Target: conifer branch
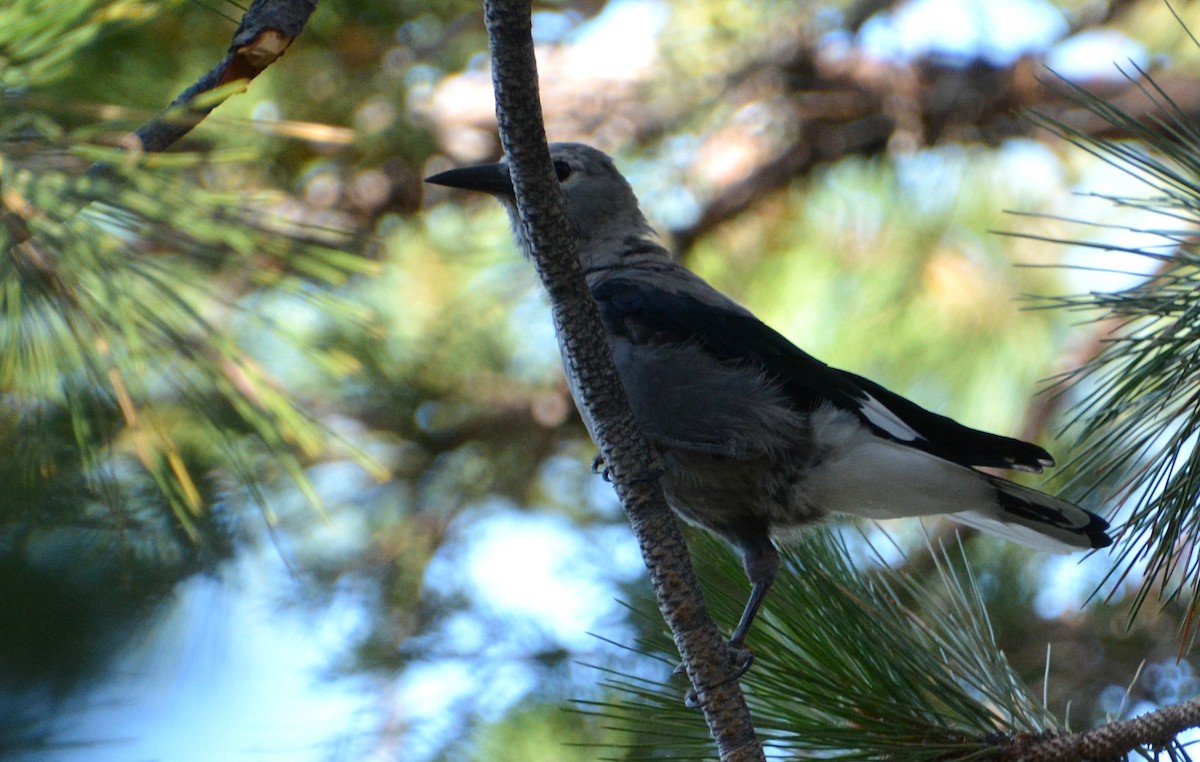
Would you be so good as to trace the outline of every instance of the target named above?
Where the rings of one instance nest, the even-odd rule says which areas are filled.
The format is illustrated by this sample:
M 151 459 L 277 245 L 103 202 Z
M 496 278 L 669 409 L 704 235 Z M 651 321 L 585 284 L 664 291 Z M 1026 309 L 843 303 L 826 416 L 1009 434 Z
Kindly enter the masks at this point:
M 502 144 L 507 155 L 522 225 L 539 273 L 548 291 L 565 358 L 579 384 L 581 401 L 596 422 L 601 453 L 640 544 L 662 612 L 671 630 L 722 760 L 765 760 L 737 677 L 737 666 L 707 609 L 682 536 L 657 480 L 645 477 L 656 470 L 652 453 L 633 417 L 618 378 L 600 318 L 574 253 L 545 136 L 531 30 L 531 10 L 528 0 L 485 0 L 484 6 L 492 59 L 497 114 Z
M 201 98 L 218 88 L 239 81 L 249 82 L 281 56 L 303 29 L 317 4 L 317 0 L 254 0 L 234 34 L 226 56 L 215 66 L 177 97 L 165 111 L 138 129 L 134 134 L 136 150 L 160 153 L 189 132 L 223 101 L 225 97 Z
M 1125 759 L 1127 754 L 1140 748 L 1158 751 L 1177 743 L 1176 737 L 1185 730 L 1200 726 L 1200 696 L 1184 703 L 1159 709 L 1128 720 L 1112 722 L 1097 728 L 1076 733 L 1066 733 L 1059 731 L 1020 735 L 1001 745 L 1002 751 L 1001 760 L 1031 762 L 1075 762 Z
M 1044 114 L 1030 114 L 1032 120 L 1129 176 L 1149 192 L 1145 197 L 1105 197 L 1115 208 L 1160 217 L 1161 227 L 1140 226 L 1132 232 L 1159 239 L 1135 248 L 1113 245 L 1103 239 L 1114 225 L 1074 221 L 1101 231 L 1099 240 L 1042 239 L 1102 251 L 1119 251 L 1145 258 L 1147 273 L 1139 283 L 1113 292 L 1096 291 L 1044 299 L 1046 306 L 1089 312 L 1100 317 L 1097 327 L 1103 332 L 1097 352 L 1059 378 L 1064 389 L 1080 388 L 1084 394 L 1074 405 L 1066 428 L 1077 433 L 1077 453 L 1058 476 L 1077 500 L 1102 498 L 1122 507 L 1124 513 L 1108 582 L 1119 581 L 1137 569 L 1141 582 L 1131 600 L 1131 620 L 1157 587 L 1161 599 L 1183 598 L 1187 607 L 1180 635 L 1185 650 L 1195 638 L 1195 613 L 1200 610 L 1199 560 L 1189 549 L 1200 518 L 1200 453 L 1191 442 L 1200 425 L 1196 411 L 1200 346 L 1194 338 L 1198 314 L 1194 297 L 1200 278 L 1194 232 L 1200 221 L 1195 212 L 1200 192 L 1200 129 L 1147 73 L 1139 70 L 1126 75 L 1152 105 L 1155 117 L 1141 117 L 1081 87 L 1062 83 L 1063 95 L 1124 133 L 1139 137 L 1140 144 L 1094 137 Z

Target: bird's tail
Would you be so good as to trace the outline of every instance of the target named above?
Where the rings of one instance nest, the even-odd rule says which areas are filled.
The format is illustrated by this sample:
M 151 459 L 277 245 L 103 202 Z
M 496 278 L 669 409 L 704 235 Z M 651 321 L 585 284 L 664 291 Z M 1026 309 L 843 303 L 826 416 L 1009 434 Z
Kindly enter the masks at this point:
M 949 514 L 947 518 L 1037 549 L 1058 552 L 1103 548 L 1112 544 L 1112 538 L 1107 534 L 1108 522 L 1101 517 L 1066 501 L 997 477 L 985 476 L 995 491 L 995 505 L 982 509 Z

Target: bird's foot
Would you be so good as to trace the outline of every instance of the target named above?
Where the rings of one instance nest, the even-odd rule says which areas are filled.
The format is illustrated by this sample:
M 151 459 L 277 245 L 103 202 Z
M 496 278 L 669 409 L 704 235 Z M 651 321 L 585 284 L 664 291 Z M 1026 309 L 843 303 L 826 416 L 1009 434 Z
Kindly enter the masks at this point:
M 631 477 L 630 481 L 636 483 L 649 482 L 657 480 L 665 474 L 665 469 L 660 466 L 655 466 L 645 471 Z M 597 454 L 593 460 L 591 466 L 592 472 L 601 476 L 605 481 L 610 482 L 612 481 L 610 469 L 607 466 L 602 454 Z
M 751 650 L 728 642 L 725 647 L 727 653 L 733 664 L 735 671 L 732 676 L 714 685 L 706 686 L 709 690 L 739 679 L 751 668 L 755 657 Z M 700 709 L 701 705 L 696 687 L 692 684 L 685 695 L 684 702 L 689 709 Z M 673 672 L 673 676 L 682 674 L 686 675 L 685 665 L 681 662 Z

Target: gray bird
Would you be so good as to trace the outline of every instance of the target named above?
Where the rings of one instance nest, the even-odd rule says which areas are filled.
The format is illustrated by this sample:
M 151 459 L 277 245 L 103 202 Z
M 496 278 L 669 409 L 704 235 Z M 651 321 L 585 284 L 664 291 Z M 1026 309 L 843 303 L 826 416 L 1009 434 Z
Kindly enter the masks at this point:
M 806 353 L 696 275 L 675 262 L 655 238 L 631 188 L 607 155 L 583 144 L 556 143 L 550 149 L 580 263 L 603 320 L 618 372 L 634 414 L 662 462 L 662 487 L 675 513 L 725 539 L 740 552 L 752 592 L 729 644 L 742 648 L 753 620 L 778 571 L 779 559 L 773 543 L 836 512 L 880 519 L 938 514 L 1038 549 L 1061 552 L 1109 546 L 1106 520 L 1063 500 L 980 471 L 975 466 L 1040 472 L 1055 461 L 1038 445 L 973 429 L 927 410 L 865 378 L 829 366 Z M 430 183 L 491 193 L 503 203 L 512 220 L 518 244 L 530 254 L 519 223 L 507 164 L 499 163 L 451 170 L 426 179 Z

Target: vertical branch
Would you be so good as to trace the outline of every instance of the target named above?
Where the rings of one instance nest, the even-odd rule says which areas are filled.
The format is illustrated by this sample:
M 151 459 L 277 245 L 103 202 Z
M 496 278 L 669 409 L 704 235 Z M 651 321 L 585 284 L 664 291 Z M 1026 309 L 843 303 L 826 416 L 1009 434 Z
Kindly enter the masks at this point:
M 580 268 L 562 209 L 562 198 L 550 159 L 542 120 L 528 0 L 485 0 L 484 5 L 491 52 L 500 136 L 509 164 L 522 226 L 540 276 L 549 293 L 565 363 L 578 382 L 580 401 L 595 420 L 600 450 L 637 537 L 662 612 L 671 629 L 722 760 L 764 760 L 739 683 L 734 660 L 708 612 L 682 536 L 656 478 L 653 454 L 634 420 L 616 372 L 601 320 Z

